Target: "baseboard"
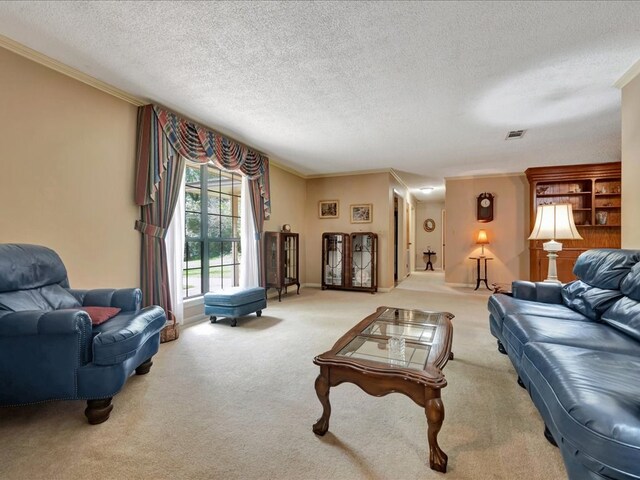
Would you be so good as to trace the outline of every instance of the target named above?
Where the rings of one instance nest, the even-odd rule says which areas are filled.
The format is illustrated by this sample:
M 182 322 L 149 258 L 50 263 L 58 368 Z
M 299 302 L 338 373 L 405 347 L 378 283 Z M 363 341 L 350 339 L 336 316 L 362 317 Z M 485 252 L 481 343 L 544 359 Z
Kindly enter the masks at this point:
M 451 287 L 473 288 L 476 286 L 473 284 L 459 283 L 455 283 L 445 282 L 445 285 Z
M 208 320 L 209 316 L 202 314 L 201 314 L 187 318 L 184 319 L 182 324 L 181 325 L 183 328 L 192 324 L 199 323 L 205 320 Z
M 322 288 L 322 284 L 312 283 L 308 283 L 303 285 L 306 287 L 315 288 Z M 378 292 L 386 293 L 391 291 L 391 290 L 396 287 L 387 288 L 383 288 L 379 287 Z M 347 291 L 352 291 L 350 290 L 344 290 Z

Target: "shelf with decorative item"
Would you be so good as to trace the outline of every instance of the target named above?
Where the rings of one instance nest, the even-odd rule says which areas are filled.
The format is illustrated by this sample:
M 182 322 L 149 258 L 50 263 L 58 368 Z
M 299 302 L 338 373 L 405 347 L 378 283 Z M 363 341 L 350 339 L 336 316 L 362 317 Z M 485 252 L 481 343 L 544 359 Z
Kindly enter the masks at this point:
M 589 191 L 581 192 L 571 192 L 559 193 L 537 194 L 537 198 L 560 197 L 572 196 L 581 195 L 589 195 L 593 192 Z
M 599 178 L 595 180 L 594 187 L 594 192 L 596 196 L 605 195 L 611 195 L 613 196 L 621 194 L 621 179 L 617 178 Z

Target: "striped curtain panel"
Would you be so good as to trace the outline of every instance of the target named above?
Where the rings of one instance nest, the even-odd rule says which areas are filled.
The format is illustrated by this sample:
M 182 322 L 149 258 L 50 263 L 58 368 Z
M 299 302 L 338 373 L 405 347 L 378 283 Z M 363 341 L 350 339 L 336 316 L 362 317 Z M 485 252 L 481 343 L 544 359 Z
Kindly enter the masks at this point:
M 257 233 L 262 233 L 264 221 L 270 216 L 269 162 L 266 156 L 203 127 L 157 105 L 147 105 L 139 108 L 138 123 L 138 141 L 136 170 L 135 201 L 141 208 L 141 220 L 137 221 L 135 228 L 142 233 L 141 284 L 143 294 L 143 306 L 159 305 L 165 309 L 170 324 L 163 330 L 161 338 L 163 342 L 176 339 L 179 334 L 169 292 L 165 235 L 174 212 L 184 171 L 185 158 L 201 163 L 211 162 L 220 169 L 237 172 L 249 178 L 251 187 L 251 197 Z M 263 255 L 259 248 L 259 266 Z

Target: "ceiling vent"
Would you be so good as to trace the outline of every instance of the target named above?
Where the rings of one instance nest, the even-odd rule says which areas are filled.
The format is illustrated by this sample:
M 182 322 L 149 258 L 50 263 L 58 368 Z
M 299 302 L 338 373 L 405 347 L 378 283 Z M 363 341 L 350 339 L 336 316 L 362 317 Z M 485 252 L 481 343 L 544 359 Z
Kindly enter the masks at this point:
M 516 130 L 512 131 L 509 131 L 505 139 L 506 140 L 519 139 L 523 137 L 526 131 L 527 130 Z

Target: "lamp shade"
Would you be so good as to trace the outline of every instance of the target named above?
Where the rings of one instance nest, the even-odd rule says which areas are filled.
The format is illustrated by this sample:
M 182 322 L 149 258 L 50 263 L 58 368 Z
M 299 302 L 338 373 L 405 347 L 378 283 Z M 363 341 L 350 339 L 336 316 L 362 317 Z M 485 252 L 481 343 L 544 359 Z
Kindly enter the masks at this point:
M 537 210 L 535 224 L 530 236 L 529 240 L 554 239 L 582 239 L 576 227 L 574 222 L 571 204 L 553 204 L 551 205 L 538 205 Z
M 489 242 L 487 236 L 486 231 L 481 229 L 480 231 L 479 229 L 478 235 L 476 240 L 476 244 L 482 245 L 489 244 Z

